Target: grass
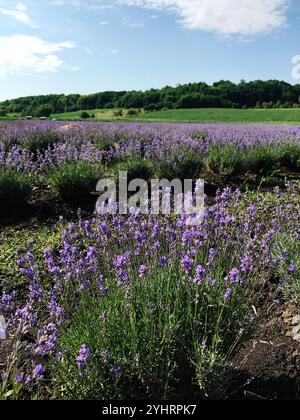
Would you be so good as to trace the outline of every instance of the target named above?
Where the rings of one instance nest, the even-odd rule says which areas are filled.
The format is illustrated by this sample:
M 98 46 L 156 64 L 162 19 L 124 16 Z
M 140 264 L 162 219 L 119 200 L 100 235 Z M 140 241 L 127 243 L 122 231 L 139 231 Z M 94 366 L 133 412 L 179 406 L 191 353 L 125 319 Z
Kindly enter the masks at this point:
M 113 112 L 114 114 L 115 109 L 95 109 L 86 111 L 90 114 L 94 114 L 95 116 L 95 120 L 100 121 L 114 120 L 118 120 L 119 118 L 114 117 Z M 80 116 L 83 111 L 84 110 L 79 110 L 81 111 L 63 113 L 61 114 L 54 114 L 53 113 L 52 118 L 62 120 L 81 120 Z
M 113 116 L 114 109 L 104 110 L 98 109 L 88 111 L 96 115 L 94 121 L 113 121 L 117 120 L 130 121 L 155 122 L 186 123 L 265 123 L 300 124 L 300 109 L 270 109 L 266 110 L 256 109 L 249 109 L 245 110 L 239 109 L 201 109 L 181 109 L 161 111 L 149 112 L 142 113 L 137 116 L 130 117 L 126 116 L 117 118 Z M 82 111 L 67 113 L 55 114 L 51 117 L 61 120 L 80 120 L 80 115 Z
M 139 119 L 145 121 L 179 122 L 202 123 L 296 123 L 294 124 L 300 123 L 300 109 L 275 109 L 265 110 L 249 109 L 245 110 L 239 109 L 181 109 L 177 110 L 157 111 L 155 112 L 140 115 Z
M 44 224 L 40 222 L 36 225 L 29 225 L 26 223 L 14 226 L 0 227 L 0 275 L 1 279 L 0 290 L 7 284 L 11 289 L 26 282 L 26 278 L 20 273 L 20 269 L 16 263 L 17 253 L 23 253 L 27 250 L 27 246 L 30 241 L 33 245 L 32 252 L 37 253 L 39 262 L 43 262 L 44 258 L 43 251 L 46 248 L 51 248 L 60 244 L 60 225 L 56 224 L 52 221 Z
M 148 112 L 142 112 L 135 116 L 128 116 L 125 109 L 124 116 L 118 117 L 114 115 L 115 109 L 100 109 L 86 110 L 90 114 L 94 114 L 95 118 L 91 119 L 92 121 L 101 122 L 121 121 L 134 122 L 155 122 L 178 123 L 246 123 L 269 124 L 300 124 L 300 108 L 292 109 L 237 109 L 215 108 L 202 108 L 200 109 L 178 109 L 162 111 Z M 81 121 L 80 116 L 83 110 L 78 111 L 56 114 L 51 115 L 51 119 L 74 121 Z M 0 121 L 20 119 L 21 115 L 8 115 L 10 116 L 0 118 Z

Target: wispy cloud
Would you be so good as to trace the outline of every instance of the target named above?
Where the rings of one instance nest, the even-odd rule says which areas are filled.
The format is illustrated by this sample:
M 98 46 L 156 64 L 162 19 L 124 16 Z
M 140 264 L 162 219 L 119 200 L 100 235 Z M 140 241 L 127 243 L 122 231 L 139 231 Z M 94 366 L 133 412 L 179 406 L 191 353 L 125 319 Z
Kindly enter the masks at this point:
M 66 49 L 71 49 L 75 47 L 75 44 L 71 42 L 52 43 L 35 36 L 19 35 L 14 35 L 12 36 L 8 36 L 0 37 L 0 76 L 3 77 L 10 74 L 19 74 L 52 73 L 62 69 L 73 69 L 70 67 L 65 66 L 64 60 L 60 58 L 57 54 Z
M 143 28 L 144 26 L 144 24 L 140 22 L 132 22 L 128 24 L 129 27 L 134 28 Z
M 132 21 L 129 19 L 127 18 L 129 17 L 124 17 L 123 20 L 126 26 L 130 28 L 142 28 L 144 27 L 144 23 L 140 22 Z
M 33 28 L 37 28 L 37 25 L 35 25 L 29 16 L 27 12 L 27 6 L 23 3 L 18 3 L 15 8 L 8 8 L 0 7 L 0 15 L 4 16 L 8 16 Z
M 112 55 L 117 55 L 121 52 L 117 49 L 108 49 L 107 52 Z
M 201 0 L 117 0 L 122 4 L 147 8 L 154 10 L 163 10 L 175 13 L 180 17 L 180 22 L 185 28 L 190 29 L 206 30 L 224 35 L 233 35 L 237 34 L 243 36 L 261 34 L 285 26 L 287 22 L 287 13 L 291 0 L 285 0 Z

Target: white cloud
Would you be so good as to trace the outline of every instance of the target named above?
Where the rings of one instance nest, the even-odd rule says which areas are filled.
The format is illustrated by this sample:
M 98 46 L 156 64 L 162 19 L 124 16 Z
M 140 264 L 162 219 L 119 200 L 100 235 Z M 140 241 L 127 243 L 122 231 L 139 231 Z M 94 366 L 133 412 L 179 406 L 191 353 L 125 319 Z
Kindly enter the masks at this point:
M 72 42 L 52 43 L 44 40 L 38 37 L 23 35 L 14 35 L 12 36 L 8 36 L 0 37 L 0 77 L 3 77 L 9 74 L 16 74 L 51 73 L 63 68 L 68 69 L 68 68 L 64 66 L 64 61 L 56 54 L 66 49 L 74 48 L 75 46 Z
M 29 16 L 27 12 L 27 6 L 23 3 L 18 3 L 15 8 L 9 9 L 1 7 L 0 8 L 0 15 L 8 16 L 11 17 L 16 20 L 34 28 L 38 28 L 37 27 L 32 21 Z
M 143 28 L 144 26 L 144 24 L 140 22 L 129 22 L 127 23 L 128 27 L 133 28 Z
M 108 49 L 107 52 L 112 55 L 118 55 L 120 51 L 117 49 Z
M 295 80 L 299 81 L 300 79 L 300 55 L 295 55 L 292 59 L 293 68 L 292 69 L 292 78 Z
M 164 10 L 176 13 L 180 17 L 180 21 L 183 26 L 189 29 L 196 29 L 205 30 L 224 35 L 233 35 L 238 34 L 243 36 L 252 35 L 263 33 L 285 26 L 287 22 L 287 11 L 290 4 L 291 0 L 119 0 L 119 3 L 125 4 L 131 6 L 139 6 L 155 10 Z
M 130 28 L 142 28 L 144 27 L 144 23 L 140 22 L 136 22 L 132 21 L 126 17 L 124 17 L 123 20 L 126 26 Z

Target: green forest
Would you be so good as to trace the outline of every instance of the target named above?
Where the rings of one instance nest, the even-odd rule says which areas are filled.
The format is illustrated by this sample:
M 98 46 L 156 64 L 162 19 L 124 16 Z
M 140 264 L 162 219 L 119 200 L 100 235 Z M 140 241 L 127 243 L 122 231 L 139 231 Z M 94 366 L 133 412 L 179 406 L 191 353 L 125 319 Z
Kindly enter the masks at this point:
M 48 117 L 52 114 L 56 114 L 81 110 L 121 108 L 128 109 L 137 109 L 142 108 L 146 111 L 154 111 L 170 109 L 215 108 L 252 108 L 263 109 L 300 107 L 300 84 L 292 85 L 286 82 L 274 80 L 264 81 L 259 80 L 250 82 L 242 81 L 237 84 L 227 81 L 220 81 L 210 85 L 202 82 L 185 84 L 174 87 L 167 86 L 161 89 L 152 89 L 145 91 L 109 91 L 86 95 L 73 94 L 69 95 L 49 95 L 25 97 L 6 101 L 0 103 L 0 117 L 10 114 L 17 113 L 23 116 L 30 115 L 36 117 L 44 116 Z

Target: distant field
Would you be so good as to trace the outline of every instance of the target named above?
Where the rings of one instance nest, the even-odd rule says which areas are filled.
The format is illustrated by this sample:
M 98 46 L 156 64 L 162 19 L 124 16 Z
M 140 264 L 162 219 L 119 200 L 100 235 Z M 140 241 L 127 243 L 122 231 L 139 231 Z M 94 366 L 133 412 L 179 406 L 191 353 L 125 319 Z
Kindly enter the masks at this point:
M 93 110 L 88 110 L 87 112 L 95 115 L 95 119 L 98 120 L 104 120 L 104 121 L 108 120 L 112 120 L 116 119 L 113 115 L 114 109 L 95 109 Z M 75 111 L 77 112 L 73 112 L 58 114 L 53 114 L 52 117 L 57 119 L 64 120 L 80 120 L 80 116 L 83 111 Z
M 300 109 L 278 109 L 262 110 L 250 109 L 246 110 L 238 109 L 182 109 L 178 110 L 159 111 L 140 115 L 139 119 L 147 121 L 185 122 L 190 122 L 195 123 L 199 122 L 206 123 L 288 123 L 300 123 Z
M 122 120 L 127 121 L 172 122 L 211 123 L 277 123 L 300 124 L 300 109 L 277 109 L 263 110 L 249 109 L 245 110 L 239 109 L 185 109 L 161 111 L 142 113 L 137 116 L 131 117 L 125 116 L 117 119 L 113 115 L 113 109 L 105 110 L 97 109 L 88 111 L 88 112 L 95 115 L 95 120 L 100 121 Z M 52 117 L 62 120 L 79 120 L 82 111 L 73 112 L 53 115 Z

